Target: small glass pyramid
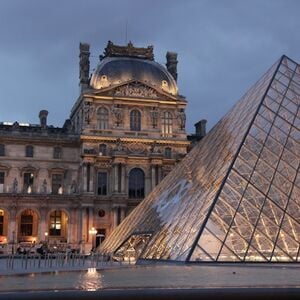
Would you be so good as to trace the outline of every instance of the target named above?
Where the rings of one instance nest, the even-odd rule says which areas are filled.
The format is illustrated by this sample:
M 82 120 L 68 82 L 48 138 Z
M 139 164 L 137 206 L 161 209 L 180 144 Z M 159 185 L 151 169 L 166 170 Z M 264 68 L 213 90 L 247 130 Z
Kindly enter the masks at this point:
M 299 170 L 300 156 L 300 66 L 284 55 L 267 72 L 215 126 L 184 159 L 115 230 L 102 245 L 100 251 L 118 256 L 118 260 L 126 260 L 129 256 L 137 260 L 167 260 L 201 262 L 205 261 L 240 262 L 295 262 L 300 260 L 299 248 L 300 238 L 300 174 Z

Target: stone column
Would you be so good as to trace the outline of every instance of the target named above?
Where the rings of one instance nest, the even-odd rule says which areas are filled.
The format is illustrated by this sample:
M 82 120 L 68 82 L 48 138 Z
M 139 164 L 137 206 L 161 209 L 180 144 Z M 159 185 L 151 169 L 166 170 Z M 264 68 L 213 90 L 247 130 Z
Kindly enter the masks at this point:
M 114 193 L 118 192 L 118 164 L 114 164 L 113 167 L 113 179 L 114 185 L 113 192 L 116 192 Z
M 7 236 L 7 241 L 8 243 L 12 243 L 17 241 L 17 238 L 18 232 L 16 224 L 17 224 L 17 212 L 16 207 L 10 207 L 9 210 L 10 213 L 9 218 L 9 222 Z
M 78 212 L 78 208 L 72 208 L 72 224 L 71 239 L 72 247 L 75 247 L 75 243 L 79 242 L 78 241 L 77 239 L 78 233 L 78 218 L 77 220 Z
M 73 242 L 72 241 L 72 234 L 73 218 L 73 210 L 71 209 L 70 208 L 68 220 L 67 233 L 67 243 Z
M 85 253 L 86 251 L 85 245 L 86 245 L 88 235 L 87 228 L 86 207 L 81 207 L 80 211 L 81 215 L 81 234 L 80 238 L 81 244 L 81 250 L 80 248 L 81 253 Z
M 126 193 L 125 178 L 125 166 L 123 163 L 121 166 L 122 170 L 121 168 L 121 193 Z
M 83 170 L 82 173 L 83 191 L 84 192 L 88 191 L 87 190 L 87 165 L 85 164 L 83 164 L 82 169 Z
M 80 206 L 77 210 L 77 223 L 76 221 L 77 225 L 77 242 L 80 243 L 81 243 L 82 239 L 82 224 L 83 218 L 82 213 L 82 209 Z
M 153 165 L 151 167 L 151 184 L 152 190 L 156 185 L 156 167 L 157 166 Z
M 94 174 L 95 176 L 94 171 L 94 165 L 91 164 L 90 167 L 90 177 L 89 188 L 89 192 L 95 193 L 94 192 Z
M 118 223 L 118 207 L 114 207 L 113 210 L 113 229 L 117 227 Z
M 47 217 L 47 212 L 48 212 L 46 208 L 41 208 L 40 211 L 41 218 L 40 221 L 40 225 L 38 229 L 38 237 L 39 241 L 44 241 L 46 237 L 45 234 L 45 232 L 48 232 L 48 235 L 49 237 Z
M 93 209 L 94 208 L 90 207 L 88 209 L 88 242 L 91 243 L 92 243 L 92 237 L 89 233 L 89 230 L 94 226 L 94 222 L 93 217 L 94 219 L 93 213 Z

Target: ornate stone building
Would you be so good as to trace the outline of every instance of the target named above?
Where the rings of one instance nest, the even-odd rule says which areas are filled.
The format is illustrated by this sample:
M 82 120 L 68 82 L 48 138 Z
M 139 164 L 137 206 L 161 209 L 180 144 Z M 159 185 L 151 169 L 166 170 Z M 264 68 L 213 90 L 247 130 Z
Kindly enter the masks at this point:
M 163 179 L 185 154 L 188 144 L 185 129 L 185 108 L 187 103 L 184 97 L 179 95 L 177 85 L 177 54 L 168 52 L 166 67 L 154 62 L 153 47 L 137 48 L 130 43 L 125 48 L 109 42 L 103 54 L 100 58 L 100 63 L 90 77 L 89 44 L 80 44 L 80 94 L 71 111 L 71 115 L 62 128 L 56 128 L 47 124 L 47 110 L 40 111 L 40 125 L 0 122 L 0 245 L 13 244 L 9 249 L 13 249 L 15 243 L 38 243 L 46 240 L 49 244 L 63 247 L 67 244 L 82 251 L 87 251 L 93 246 L 98 245 L 153 188 Z

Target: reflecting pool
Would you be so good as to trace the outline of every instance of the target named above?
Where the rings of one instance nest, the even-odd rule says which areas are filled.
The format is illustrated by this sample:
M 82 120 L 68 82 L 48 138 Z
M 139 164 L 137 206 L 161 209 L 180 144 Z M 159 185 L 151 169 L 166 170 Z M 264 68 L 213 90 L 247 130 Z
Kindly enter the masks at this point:
M 106 269 L 89 268 L 88 270 L 80 271 L 59 271 L 39 273 L 33 273 L 17 275 L 0 275 L 0 292 L 19 291 L 55 291 L 72 290 L 93 291 L 113 289 L 164 288 L 170 289 L 190 288 L 247 287 L 300 287 L 300 267 L 297 265 L 278 265 L 274 266 L 264 265 L 230 265 L 165 265 L 135 266 Z

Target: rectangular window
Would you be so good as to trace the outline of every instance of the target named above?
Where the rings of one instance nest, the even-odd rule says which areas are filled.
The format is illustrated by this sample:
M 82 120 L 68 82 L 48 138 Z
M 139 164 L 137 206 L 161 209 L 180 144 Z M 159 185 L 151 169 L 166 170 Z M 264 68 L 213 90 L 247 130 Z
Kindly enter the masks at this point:
M 53 158 L 56 159 L 61 159 L 62 155 L 62 151 L 60 147 L 54 147 L 53 150 Z
M 107 195 L 107 173 L 105 172 L 98 172 L 98 182 L 97 191 L 98 195 Z
M 5 145 L 4 144 L 0 144 L 0 156 L 5 156 Z
M 28 157 L 33 157 L 34 151 L 33 146 L 29 145 L 27 147 L 26 145 L 25 152 L 25 156 Z
M 23 192 L 24 191 L 26 193 L 31 193 L 33 188 L 34 178 L 34 174 L 30 173 L 24 173 Z
M 0 172 L 0 193 L 3 193 L 4 191 L 4 186 L 5 172 Z
M 61 212 L 59 211 L 54 211 L 50 216 L 50 226 L 49 235 L 52 236 L 60 236 L 61 234 Z
M 172 114 L 169 112 L 164 112 L 162 120 L 162 136 L 165 137 L 171 137 L 172 135 L 172 125 L 173 121 L 172 118 Z
M 62 194 L 63 192 L 63 174 L 53 174 L 52 177 L 52 194 Z
M 166 147 L 168 148 L 165 148 L 165 157 L 171 159 L 172 157 L 172 149 L 170 147 Z
M 33 231 L 33 216 L 31 215 L 22 215 L 21 218 L 21 236 L 31 236 Z

